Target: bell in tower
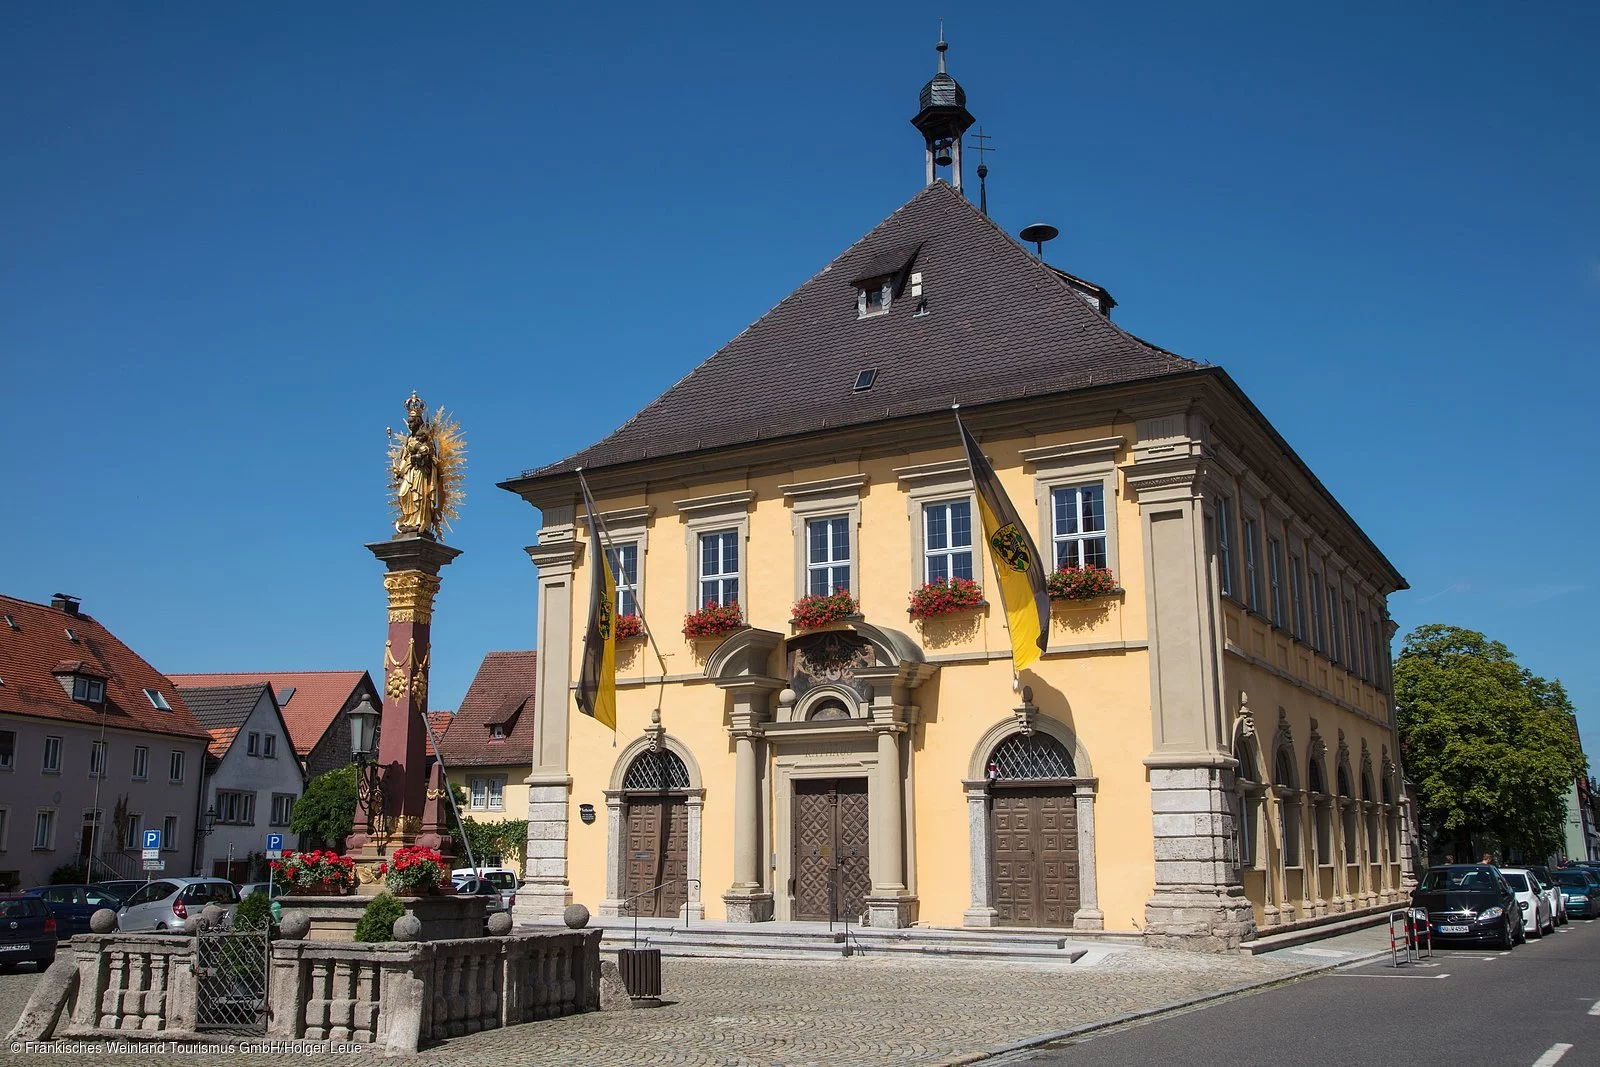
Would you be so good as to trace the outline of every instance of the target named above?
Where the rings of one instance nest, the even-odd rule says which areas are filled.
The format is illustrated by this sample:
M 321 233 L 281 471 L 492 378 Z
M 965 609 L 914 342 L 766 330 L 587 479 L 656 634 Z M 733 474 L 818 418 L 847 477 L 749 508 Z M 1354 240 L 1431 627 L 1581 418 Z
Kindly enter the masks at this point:
M 924 136 L 926 151 L 926 182 L 931 185 L 938 177 L 939 167 L 951 167 L 950 183 L 957 192 L 962 190 L 961 143 L 964 134 L 975 120 L 965 107 L 966 97 L 963 89 L 946 71 L 945 53 L 948 49 L 941 26 L 940 39 L 936 47 L 939 55 L 939 71 L 920 91 L 920 112 L 910 121 Z

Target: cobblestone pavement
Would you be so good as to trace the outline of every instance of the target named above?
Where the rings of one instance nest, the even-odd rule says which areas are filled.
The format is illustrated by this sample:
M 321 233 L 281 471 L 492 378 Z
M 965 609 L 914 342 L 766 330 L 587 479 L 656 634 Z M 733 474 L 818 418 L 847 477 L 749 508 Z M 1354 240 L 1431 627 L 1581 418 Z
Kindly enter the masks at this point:
M 1135 948 L 1110 952 L 1092 966 L 913 959 L 889 957 L 802 961 L 667 958 L 663 963 L 663 986 L 671 1002 L 660 1007 L 581 1015 L 460 1037 L 394 1063 L 490 1066 L 505 1064 L 583 1067 L 587 1065 L 826 1065 L 832 1067 L 929 1063 L 980 1052 L 1074 1026 L 1304 970 L 1305 964 L 1263 958 L 1223 957 Z M 190 1050 L 161 1053 L 137 1046 L 126 1054 L 33 1054 L 0 1048 L 0 1062 L 117 1064 L 282 1064 L 303 1056 Z M 38 976 L 0 974 L 0 1017 L 10 1029 Z M 314 1056 L 319 1064 L 372 1063 L 369 1054 Z

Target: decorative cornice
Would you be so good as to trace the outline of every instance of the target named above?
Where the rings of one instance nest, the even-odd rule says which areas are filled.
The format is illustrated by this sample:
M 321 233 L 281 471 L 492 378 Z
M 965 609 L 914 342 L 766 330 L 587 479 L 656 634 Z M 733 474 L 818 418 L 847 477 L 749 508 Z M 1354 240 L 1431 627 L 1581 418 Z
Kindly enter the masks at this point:
M 394 623 L 412 622 L 426 624 L 430 623 L 433 603 L 441 584 L 440 576 L 417 570 L 393 571 L 385 576 L 384 585 L 388 594 L 389 610 L 389 622 Z
M 558 542 L 543 543 L 525 547 L 525 551 L 535 566 L 541 570 L 549 568 L 573 567 L 582 559 L 583 543 L 575 540 L 567 540 Z
M 782 485 L 777 488 L 787 498 L 822 495 L 847 494 L 852 490 L 858 495 L 869 479 L 867 474 L 860 473 Z
M 693 517 L 712 512 L 723 511 L 746 511 L 757 495 L 753 489 L 728 492 L 672 501 L 674 507 L 682 516 Z
M 655 507 L 647 505 L 603 511 L 597 514 L 598 520 L 607 528 L 626 528 L 631 529 L 645 526 L 653 514 Z
M 1059 444 L 1020 450 L 1019 455 L 1025 464 L 1032 464 L 1036 467 L 1109 467 L 1114 465 L 1116 454 L 1124 448 L 1126 441 L 1121 435 L 1078 442 Z
M 969 488 L 971 484 L 970 470 L 965 458 L 944 460 L 893 468 L 892 471 L 901 484 L 914 487 L 928 482 L 939 481 L 963 481 Z

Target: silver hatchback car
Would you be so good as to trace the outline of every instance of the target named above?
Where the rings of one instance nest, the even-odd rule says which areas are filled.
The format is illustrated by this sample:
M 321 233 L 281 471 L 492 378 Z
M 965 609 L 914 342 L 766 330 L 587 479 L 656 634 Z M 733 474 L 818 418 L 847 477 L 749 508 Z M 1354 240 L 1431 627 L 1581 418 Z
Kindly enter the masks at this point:
M 226 922 L 230 923 L 240 898 L 236 887 L 228 880 L 215 878 L 178 877 L 152 881 L 132 894 L 118 911 L 118 930 L 125 931 L 183 932 L 187 918 L 197 917 L 206 905 L 216 903 L 227 909 Z

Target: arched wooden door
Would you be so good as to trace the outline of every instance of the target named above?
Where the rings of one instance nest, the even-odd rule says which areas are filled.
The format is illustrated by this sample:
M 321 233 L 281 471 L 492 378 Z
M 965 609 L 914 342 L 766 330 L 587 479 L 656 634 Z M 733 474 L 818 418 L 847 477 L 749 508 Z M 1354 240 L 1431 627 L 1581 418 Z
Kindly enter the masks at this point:
M 998 925 L 1069 927 L 1079 906 L 1078 828 L 1072 756 L 1059 741 L 1047 734 L 1012 735 L 996 746 L 988 765 L 990 793 L 991 874 Z
M 628 768 L 623 783 L 625 798 L 625 875 L 623 897 L 632 900 L 625 913 L 651 917 L 677 917 L 688 899 L 688 773 L 681 759 L 671 751 L 643 751 Z

